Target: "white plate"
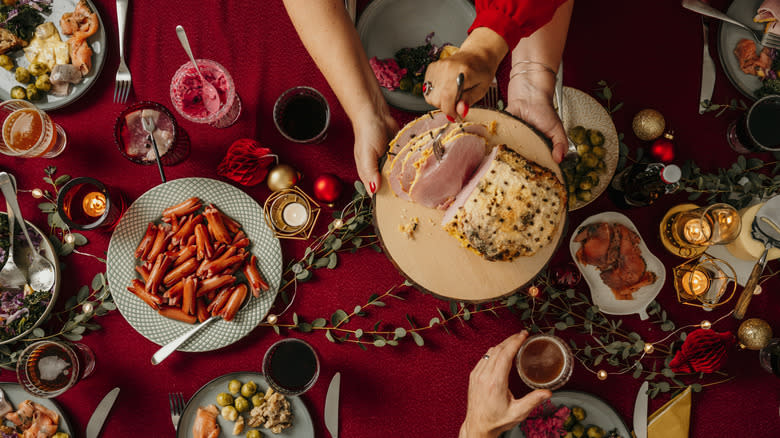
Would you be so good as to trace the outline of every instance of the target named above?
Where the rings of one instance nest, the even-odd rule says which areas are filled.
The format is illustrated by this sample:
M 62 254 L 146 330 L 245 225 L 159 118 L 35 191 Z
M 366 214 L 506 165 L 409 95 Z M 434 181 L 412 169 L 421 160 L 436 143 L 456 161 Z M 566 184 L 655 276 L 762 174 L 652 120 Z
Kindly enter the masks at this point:
M 600 131 L 604 136 L 605 140 L 603 146 L 607 152 L 604 158 L 606 167 L 605 172 L 599 176 L 599 184 L 591 189 L 592 196 L 590 201 L 585 202 L 577 200 L 575 204 L 568 211 L 576 210 L 585 206 L 597 199 L 607 188 L 615 172 L 619 158 L 619 139 L 615 126 L 609 113 L 595 98 L 580 90 L 569 87 L 564 87 L 563 95 L 564 117 L 563 123 L 565 131 L 579 125 L 587 129 L 594 129 Z
M 623 315 L 638 314 L 643 321 L 649 317 L 646 311 L 647 306 L 653 301 L 660 291 L 665 281 L 666 273 L 665 267 L 659 259 L 650 252 L 637 229 L 630 219 L 621 213 L 613 212 L 605 212 L 590 217 L 583 221 L 572 234 L 570 242 L 570 252 L 573 259 L 589 286 L 593 302 L 603 313 L 615 315 Z M 612 291 L 603 281 L 600 277 L 600 272 L 595 266 L 582 264 L 576 257 L 577 250 L 581 247 L 581 243 L 573 241 L 583 226 L 601 222 L 616 223 L 624 225 L 639 236 L 639 248 L 647 266 L 647 270 L 656 274 L 656 279 L 654 283 L 644 286 L 632 294 L 633 299 L 627 300 L 617 300 Z
M 235 372 L 218 377 L 201 387 L 189 400 L 179 421 L 177 431 L 177 438 L 191 438 L 191 433 L 198 407 L 204 407 L 211 404 L 218 406 L 215 399 L 219 393 L 228 392 L 227 387 L 230 380 L 236 379 L 244 383 L 254 381 L 258 386 L 258 391 L 266 391 L 269 386 L 262 374 L 254 372 Z M 273 434 L 268 429 L 262 428 L 258 429 L 264 437 L 296 438 L 311 438 L 315 436 L 312 419 L 301 398 L 296 396 L 286 396 L 290 404 L 293 417 L 292 426 L 286 429 L 281 434 Z M 233 428 L 235 423 L 227 420 L 219 414 L 218 423 L 221 428 L 221 437 L 232 437 Z M 245 425 L 244 432 L 238 436 L 244 437 L 250 428 Z
M 626 425 L 617 412 L 609 405 L 598 397 L 587 393 L 575 391 L 559 391 L 554 392 L 550 400 L 555 406 L 564 405 L 568 407 L 579 406 L 586 410 L 586 417 L 581 423 L 583 426 L 592 424 L 601 428 L 606 432 L 616 429 L 617 433 L 623 438 L 630 438 L 631 436 Z M 503 438 L 526 438 L 519 426 L 505 433 Z
M 437 45 L 448 43 L 460 46 L 468 35 L 467 31 L 476 16 L 474 5 L 465 0 L 376 0 L 371 2 L 361 15 L 357 25 L 357 30 L 364 48 L 369 59 L 375 56 L 379 59 L 393 58 L 398 50 L 405 47 L 416 47 L 425 43 L 426 36 L 432 32 L 436 32 L 432 42 Z M 386 99 L 390 105 L 407 111 L 424 112 L 434 109 L 422 97 L 398 90 L 394 91 L 381 88 Z
M 41 100 L 33 102 L 37 107 L 44 110 L 54 110 L 65 106 L 73 102 L 83 95 L 93 84 L 99 75 L 105 62 L 106 52 L 106 33 L 104 24 L 97 9 L 91 0 L 86 0 L 91 10 L 98 14 L 99 26 L 98 32 L 86 39 L 93 51 L 92 62 L 92 69 L 88 74 L 79 84 L 71 85 L 70 93 L 66 96 L 55 96 L 49 93 L 45 94 Z M 46 22 L 53 22 L 59 33 L 62 40 L 66 43 L 69 36 L 62 34 L 59 22 L 62 15 L 67 12 L 73 12 L 79 0 L 52 0 L 52 13 L 43 15 Z M 22 85 L 15 80 L 14 71 L 10 71 L 0 68 L 0 100 L 10 100 L 10 89 L 17 85 Z M 23 49 L 7 53 L 14 61 L 15 66 L 28 67 L 30 63 L 25 56 Z
M 18 404 L 26 400 L 30 400 L 43 406 L 53 411 L 59 415 L 59 419 L 58 432 L 63 432 L 68 433 L 72 438 L 74 435 L 74 429 L 72 428 L 68 419 L 64 414 L 57 403 L 52 399 L 41 398 L 32 395 L 25 391 L 21 385 L 17 383 L 4 382 L 0 383 L 0 387 L 5 393 L 9 402 L 16 408 Z
M 756 99 L 754 92 L 761 87 L 761 81 L 757 76 L 744 73 L 740 68 L 739 62 L 734 54 L 734 50 L 738 42 L 743 39 L 754 40 L 748 31 L 730 23 L 720 21 L 720 26 L 718 38 L 718 49 L 719 57 L 725 73 L 734 86 L 749 99 Z M 758 30 L 764 30 L 764 24 L 753 22 L 753 18 L 763 0 L 734 0 L 728 9 L 727 15 L 751 28 Z M 762 46 L 757 43 L 758 51 Z
M 192 325 L 177 321 L 161 316 L 135 295 L 126 290 L 136 276 L 134 251 L 140 241 L 149 222 L 158 221 L 164 209 L 196 195 L 206 204 L 212 203 L 223 212 L 240 223 L 251 243 L 249 250 L 257 257 L 261 272 L 272 290 L 261 294 L 259 298 L 252 297 L 230 322 L 219 319 L 200 331 L 181 346 L 178 351 L 211 351 L 231 344 L 249 333 L 264 318 L 274 301 L 281 280 L 282 260 L 280 243 L 266 223 L 262 209 L 250 196 L 230 184 L 208 178 L 182 178 L 156 186 L 142 195 L 128 208 L 114 232 L 109 243 L 107 259 L 107 275 L 114 299 L 120 312 L 133 328 L 155 344 L 164 345 L 190 329 Z

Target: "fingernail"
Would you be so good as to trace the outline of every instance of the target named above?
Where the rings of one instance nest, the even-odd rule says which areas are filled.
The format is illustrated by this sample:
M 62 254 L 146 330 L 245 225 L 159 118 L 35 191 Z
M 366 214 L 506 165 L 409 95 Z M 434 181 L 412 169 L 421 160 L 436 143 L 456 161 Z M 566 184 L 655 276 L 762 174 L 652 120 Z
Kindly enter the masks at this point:
M 448 121 L 452 123 L 453 122 L 455 122 L 455 119 L 452 117 L 448 115 L 446 117 Z
M 463 117 L 465 118 L 467 115 L 470 109 L 468 104 L 466 103 L 464 103 L 464 108 Z
M 374 181 L 370 182 L 369 187 L 370 192 L 373 194 L 376 192 L 376 185 Z

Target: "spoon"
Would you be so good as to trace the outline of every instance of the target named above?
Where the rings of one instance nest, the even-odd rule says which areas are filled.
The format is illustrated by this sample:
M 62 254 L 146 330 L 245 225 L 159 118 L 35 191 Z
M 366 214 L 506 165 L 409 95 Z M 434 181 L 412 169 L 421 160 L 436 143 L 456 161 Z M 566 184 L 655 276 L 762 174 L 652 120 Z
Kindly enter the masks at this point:
M 196 325 L 178 337 L 174 339 L 162 347 L 156 352 L 153 355 L 151 361 L 152 365 L 156 365 L 160 363 L 164 360 L 180 346 L 202 329 L 217 319 L 222 317 L 215 315 Z
M 558 114 L 563 126 L 564 123 L 563 98 L 563 85 L 562 83 L 563 67 L 562 61 L 561 61 L 558 74 L 556 79 L 555 88 L 555 93 L 557 102 L 558 110 Z M 569 137 L 568 132 L 566 135 L 568 146 L 564 158 L 577 155 L 577 150 L 576 146 L 573 142 Z M 565 125 L 564 130 L 565 132 Z
M 21 214 L 17 199 L 15 190 L 11 182 L 10 176 L 4 172 L 0 172 L 0 186 L 8 204 L 9 216 L 9 223 L 13 216 L 19 220 L 23 233 L 29 245 L 32 256 L 32 260 L 28 268 L 27 277 L 31 288 L 36 291 L 45 291 L 50 290 L 55 281 L 55 270 L 53 264 L 39 253 L 30 239 L 26 224 Z
M 201 72 L 195 60 L 186 34 L 184 29 L 181 25 L 177 25 L 176 32 L 179 40 L 186 53 L 193 64 L 202 82 L 202 95 L 205 107 L 212 114 L 217 112 L 221 106 L 217 90 L 209 81 L 207 81 Z
M 26 278 L 20 269 L 16 264 L 14 258 L 14 234 L 15 218 L 9 203 L 7 203 L 9 238 L 9 245 L 8 249 L 7 260 L 0 273 L 0 285 L 8 288 L 15 289 L 23 287 L 26 283 Z M 0 174 L 0 183 L 4 188 L 6 184 L 12 184 L 8 175 L 4 172 Z
M 152 144 L 161 178 L 163 183 L 165 183 L 166 179 L 160 158 L 159 150 L 154 137 L 153 133 L 156 127 L 154 122 L 151 117 L 142 117 L 141 118 L 143 129 L 149 134 Z

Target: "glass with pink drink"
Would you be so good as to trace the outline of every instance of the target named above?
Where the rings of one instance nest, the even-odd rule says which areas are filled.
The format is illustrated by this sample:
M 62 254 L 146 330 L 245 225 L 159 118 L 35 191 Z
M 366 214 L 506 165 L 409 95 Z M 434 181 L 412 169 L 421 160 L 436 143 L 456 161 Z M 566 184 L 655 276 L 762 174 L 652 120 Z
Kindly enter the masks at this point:
M 174 108 L 186 119 L 196 123 L 206 123 L 214 127 L 223 128 L 231 126 L 238 119 L 242 108 L 240 99 L 231 76 L 223 66 L 213 60 L 197 59 L 197 65 L 204 78 L 216 88 L 219 100 L 218 110 L 212 111 L 204 101 L 203 82 L 192 62 L 187 62 L 177 70 L 171 81 L 170 94 Z

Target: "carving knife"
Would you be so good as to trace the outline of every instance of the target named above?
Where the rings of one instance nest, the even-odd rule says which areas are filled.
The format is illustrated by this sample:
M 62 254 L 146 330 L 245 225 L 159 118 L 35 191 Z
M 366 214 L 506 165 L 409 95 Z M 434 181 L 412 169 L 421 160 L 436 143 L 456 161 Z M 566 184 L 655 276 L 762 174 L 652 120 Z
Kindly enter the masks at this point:
M 637 395 L 634 407 L 633 418 L 633 427 L 636 438 L 647 438 L 647 421 L 648 399 L 647 391 L 649 385 L 646 380 L 641 386 Z
M 338 438 L 339 399 L 340 385 L 340 372 L 337 372 L 332 379 L 328 388 L 325 402 L 324 415 L 324 419 L 326 427 L 332 437 L 333 438 Z
M 707 22 L 703 17 L 702 19 L 703 33 L 703 47 L 702 70 L 702 75 L 699 108 L 699 114 L 703 114 L 706 108 L 709 104 L 711 100 L 714 88 L 716 71 L 715 73 L 715 66 L 709 50 L 709 30 Z
M 119 393 L 120 388 L 116 387 L 109 392 L 100 402 L 90 418 L 86 430 L 86 438 L 97 438 L 99 435 L 103 425 Z

